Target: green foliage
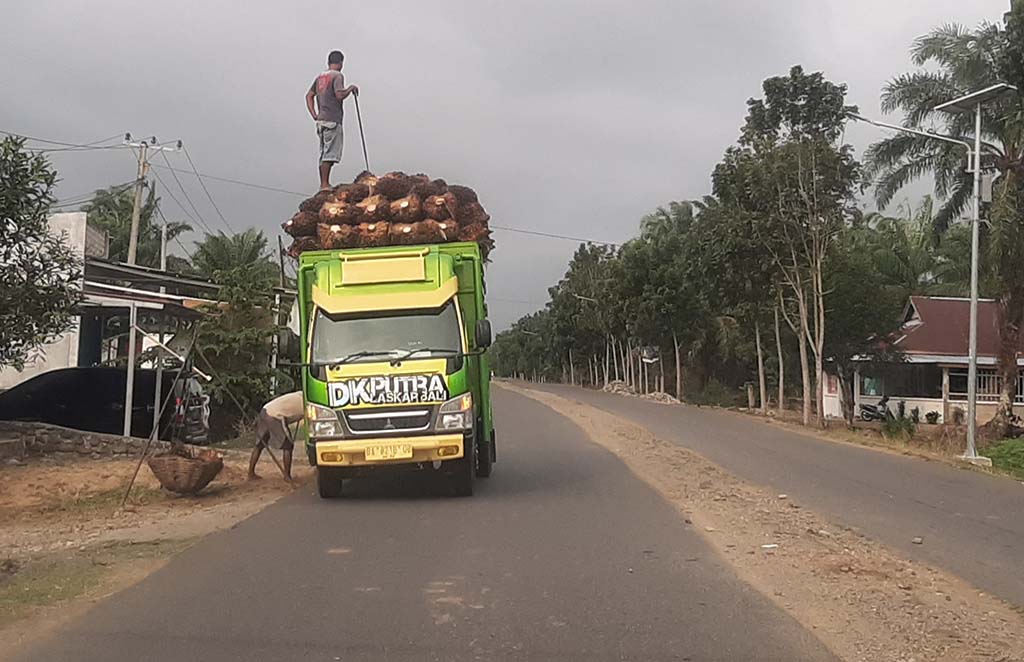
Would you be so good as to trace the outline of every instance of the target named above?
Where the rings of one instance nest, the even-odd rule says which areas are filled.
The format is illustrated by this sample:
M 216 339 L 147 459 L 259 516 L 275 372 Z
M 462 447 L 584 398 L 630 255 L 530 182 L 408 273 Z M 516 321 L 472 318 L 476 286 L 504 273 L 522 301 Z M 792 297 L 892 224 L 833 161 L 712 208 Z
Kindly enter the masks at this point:
M 197 242 L 192 258 L 193 267 L 198 274 L 218 282 L 229 282 L 231 278 L 243 273 L 245 278 L 264 288 L 268 289 L 278 281 L 278 265 L 272 261 L 267 239 L 262 231 L 251 228 L 246 231 L 229 235 L 221 233 L 215 235 L 207 234 L 202 241 Z
M 196 342 L 197 366 L 212 375 L 214 381 L 207 387 L 216 406 L 211 424 L 216 437 L 228 436 L 240 422 L 250 421 L 271 396 L 271 381 L 274 374 L 270 367 L 271 340 L 276 332 L 274 321 L 273 298 L 265 284 L 252 280 L 250 269 L 244 268 L 217 272 L 222 284 L 218 296 L 221 305 L 208 305 L 203 311 L 206 315 L 200 323 Z
M 35 352 L 73 326 L 72 310 L 80 299 L 79 282 L 81 275 L 81 262 L 66 244 L 63 237 L 52 236 L 49 229 L 48 214 L 52 204 L 56 173 L 42 155 L 33 155 L 24 149 L 24 138 L 9 137 L 0 141 L 0 366 L 12 366 L 20 370 Z
M 134 201 L 134 188 L 120 186 L 96 191 L 93 199 L 81 208 L 88 214 L 89 224 L 107 232 L 109 240 L 109 259 L 116 261 L 127 261 L 131 229 L 131 220 Z M 141 207 L 136 262 L 140 265 L 157 268 L 160 264 L 161 236 L 160 226 L 155 221 L 160 200 L 156 195 L 155 186 L 151 185 Z M 167 228 L 168 242 L 193 229 L 187 223 L 169 222 Z M 183 265 L 179 262 L 173 270 L 180 271 Z
M 902 400 L 897 403 L 897 411 L 895 416 L 887 416 L 882 425 L 882 434 L 889 439 L 908 440 L 913 436 L 920 421 L 920 410 L 916 407 L 912 409 L 909 416 L 907 414 L 905 401 Z
M 1012 474 L 1020 479 L 1024 479 L 1024 438 L 1006 440 L 982 450 L 982 454 L 990 458 L 995 467 Z

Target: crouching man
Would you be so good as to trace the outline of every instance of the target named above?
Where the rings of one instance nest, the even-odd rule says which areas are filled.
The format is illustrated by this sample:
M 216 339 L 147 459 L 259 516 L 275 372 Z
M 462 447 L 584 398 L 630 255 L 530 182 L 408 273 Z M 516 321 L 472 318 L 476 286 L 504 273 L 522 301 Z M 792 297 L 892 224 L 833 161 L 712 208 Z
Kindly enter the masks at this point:
M 304 417 L 304 402 L 302 392 L 296 391 L 278 397 L 265 404 L 258 416 L 256 429 L 257 441 L 250 458 L 248 474 L 249 479 L 259 478 L 254 471 L 264 448 L 276 448 L 282 451 L 282 461 L 285 478 L 290 483 L 294 441 L 289 426 L 300 422 Z

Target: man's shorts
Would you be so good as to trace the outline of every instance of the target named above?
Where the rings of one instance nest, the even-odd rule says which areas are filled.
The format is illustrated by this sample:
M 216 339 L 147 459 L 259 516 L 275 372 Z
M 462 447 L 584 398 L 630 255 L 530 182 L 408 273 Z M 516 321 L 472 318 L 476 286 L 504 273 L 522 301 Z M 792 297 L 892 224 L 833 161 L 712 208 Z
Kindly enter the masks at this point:
M 336 163 L 342 161 L 343 145 L 343 131 L 341 123 L 333 122 L 317 121 L 317 131 L 319 139 L 319 158 L 320 162 L 331 162 Z
M 257 419 L 256 432 L 258 445 L 283 450 L 292 450 L 294 446 L 293 440 L 287 426 L 283 420 L 269 415 L 262 409 Z

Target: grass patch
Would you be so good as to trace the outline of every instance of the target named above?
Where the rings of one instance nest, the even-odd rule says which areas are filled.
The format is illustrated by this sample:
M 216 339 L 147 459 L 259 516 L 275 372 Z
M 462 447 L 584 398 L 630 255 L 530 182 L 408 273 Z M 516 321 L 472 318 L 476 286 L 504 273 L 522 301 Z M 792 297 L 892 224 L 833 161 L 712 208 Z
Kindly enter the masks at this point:
M 993 466 L 1018 478 L 1024 479 L 1024 438 L 1007 440 L 983 450 L 982 454 L 990 458 L 993 462 Z
M 0 627 L 25 617 L 35 609 L 75 599 L 98 587 L 107 574 L 120 564 L 137 560 L 163 558 L 174 554 L 188 546 L 192 541 L 175 540 L 171 541 L 158 541 L 147 544 L 114 543 L 45 557 L 20 563 L 8 559 L 8 573 L 0 572 Z
M 109 514 L 121 507 L 121 503 L 124 496 L 124 486 L 112 489 L 95 492 L 60 495 L 42 508 L 43 512 L 55 512 L 86 515 L 93 515 L 101 513 Z M 135 485 L 127 502 L 131 506 L 144 506 L 158 501 L 162 501 L 168 498 L 166 493 L 159 489 Z

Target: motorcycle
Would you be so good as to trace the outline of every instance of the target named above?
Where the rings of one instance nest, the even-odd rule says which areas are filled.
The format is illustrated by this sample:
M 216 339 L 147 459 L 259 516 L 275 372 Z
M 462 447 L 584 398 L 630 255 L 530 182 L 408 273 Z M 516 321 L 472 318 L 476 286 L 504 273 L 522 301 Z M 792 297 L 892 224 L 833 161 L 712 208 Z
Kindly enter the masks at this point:
M 883 421 L 892 417 L 892 413 L 888 409 L 889 396 L 885 395 L 876 405 L 863 403 L 860 406 L 860 419 L 866 422 L 875 421 Z

